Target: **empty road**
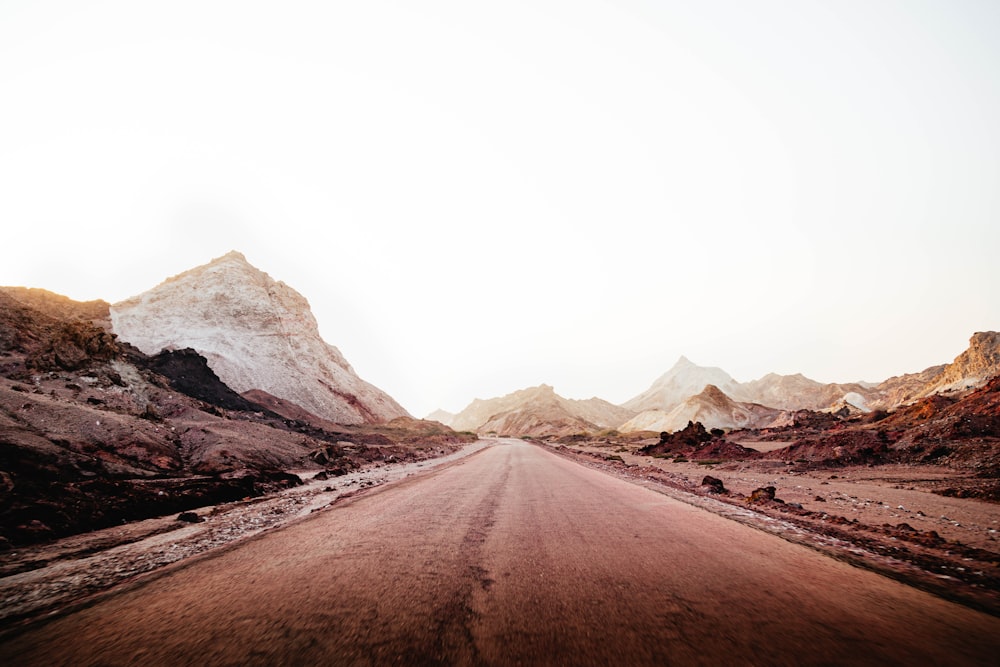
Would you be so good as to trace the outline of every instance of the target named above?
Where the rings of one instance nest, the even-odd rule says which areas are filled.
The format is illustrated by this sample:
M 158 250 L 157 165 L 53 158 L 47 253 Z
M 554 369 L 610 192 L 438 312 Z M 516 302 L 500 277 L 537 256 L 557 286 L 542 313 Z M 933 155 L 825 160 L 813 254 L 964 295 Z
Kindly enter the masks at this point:
M 503 441 L 450 466 L 368 492 L 284 529 L 267 534 L 111 596 L 90 607 L 35 627 L 0 644 L 0 663 L 12 665 L 261 665 L 514 664 L 687 665 L 994 664 L 1000 652 L 1000 619 L 973 611 L 564 459 L 527 443 Z

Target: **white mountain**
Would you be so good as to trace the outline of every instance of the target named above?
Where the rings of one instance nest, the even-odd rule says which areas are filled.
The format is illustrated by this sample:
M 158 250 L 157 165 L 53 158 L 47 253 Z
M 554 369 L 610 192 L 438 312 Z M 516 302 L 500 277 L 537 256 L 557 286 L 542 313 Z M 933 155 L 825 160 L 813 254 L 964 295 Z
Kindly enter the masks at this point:
M 731 397 L 739 396 L 739 384 L 727 373 L 720 368 L 699 366 L 682 356 L 672 368 L 654 382 L 647 390 L 623 404 L 624 407 L 637 413 L 650 410 L 669 412 L 689 398 L 699 394 L 709 385 L 713 385 Z
M 112 326 L 120 338 L 150 355 L 165 349 L 193 348 L 204 356 L 219 378 L 237 392 L 260 389 L 339 424 L 378 423 L 409 415 L 398 403 L 381 390 L 359 378 L 338 349 L 322 340 L 307 300 L 294 289 L 250 265 L 241 253 L 233 252 L 173 277 L 153 289 L 110 306 Z

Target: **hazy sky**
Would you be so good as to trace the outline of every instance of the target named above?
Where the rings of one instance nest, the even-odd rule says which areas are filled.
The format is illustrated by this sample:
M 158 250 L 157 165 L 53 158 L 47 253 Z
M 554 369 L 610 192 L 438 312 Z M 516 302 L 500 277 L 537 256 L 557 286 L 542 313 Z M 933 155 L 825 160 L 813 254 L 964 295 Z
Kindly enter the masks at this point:
M 340 348 L 361 376 L 389 392 L 417 416 L 545 382 L 567 397 L 625 401 L 643 390 L 682 354 L 702 365 L 721 366 L 739 380 L 795 371 L 822 381 L 876 380 L 952 360 L 975 331 L 1000 329 L 1000 5 L 992 0 L 776 2 L 565 1 L 147 2 L 0 2 L 0 284 L 43 287 L 75 298 L 117 301 L 234 249 L 308 298 L 326 339 Z

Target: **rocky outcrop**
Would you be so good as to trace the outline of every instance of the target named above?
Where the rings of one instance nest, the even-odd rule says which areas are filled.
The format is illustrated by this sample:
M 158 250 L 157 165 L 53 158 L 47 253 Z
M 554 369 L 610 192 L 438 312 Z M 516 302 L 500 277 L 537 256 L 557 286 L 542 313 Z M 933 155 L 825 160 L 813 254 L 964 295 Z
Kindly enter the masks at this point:
M 1000 374 L 1000 332 L 977 332 L 971 337 L 969 347 L 920 390 L 917 398 L 943 392 L 959 392 L 984 386 L 989 380 Z
M 630 411 L 597 398 L 582 400 L 567 399 L 558 395 L 551 386 L 542 385 L 517 391 L 502 397 L 486 400 L 476 399 L 452 420 L 451 427 L 456 430 L 509 435 L 560 436 L 582 433 L 593 433 L 613 427 L 633 415 Z
M 80 302 L 44 289 L 21 287 L 0 287 L 0 292 L 50 318 L 65 321 L 84 320 L 106 329 L 110 327 L 109 311 L 110 304 L 102 300 Z
M 983 386 L 991 379 L 1000 375 L 1000 332 L 976 332 L 970 339 L 969 347 L 949 364 L 933 366 L 923 371 L 889 378 L 877 386 L 870 402 L 871 407 L 878 409 L 890 409 L 936 394 L 961 395 Z
M 387 394 L 358 377 L 338 350 L 322 340 L 306 299 L 292 288 L 251 266 L 242 254 L 234 252 L 169 279 L 149 291 L 111 306 L 111 322 L 115 334 L 151 356 L 165 350 L 193 349 L 205 357 L 218 378 L 238 393 L 258 389 L 301 406 L 322 418 L 341 424 L 381 423 L 409 414 Z

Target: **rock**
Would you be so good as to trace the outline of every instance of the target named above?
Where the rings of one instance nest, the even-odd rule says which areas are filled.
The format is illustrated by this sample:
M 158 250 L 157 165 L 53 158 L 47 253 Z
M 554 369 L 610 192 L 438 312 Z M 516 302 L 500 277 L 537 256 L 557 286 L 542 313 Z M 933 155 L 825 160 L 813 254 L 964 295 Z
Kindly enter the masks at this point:
M 54 531 L 47 525 L 40 520 L 34 519 L 25 524 L 17 526 L 17 531 L 23 535 L 29 538 L 29 541 L 35 542 L 48 539 L 54 536 Z
M 759 487 L 753 491 L 747 500 L 748 503 L 761 503 L 775 501 L 775 494 L 776 490 L 774 486 Z
M 727 493 L 722 480 L 711 476 L 705 476 L 701 483 L 701 488 L 709 493 L 718 494 Z
M 199 523 L 204 521 L 204 519 L 194 512 L 188 511 L 189 512 L 184 512 L 178 515 L 177 520 L 179 521 L 191 523 Z
M 387 394 L 358 377 L 339 351 L 322 339 L 306 298 L 293 289 L 251 266 L 239 252 L 233 252 L 169 279 L 149 291 L 111 306 L 111 321 L 115 333 L 150 356 L 165 350 L 192 348 L 207 359 L 208 365 L 223 383 L 239 394 L 257 388 L 296 404 L 318 416 L 340 424 L 383 423 L 409 414 Z

